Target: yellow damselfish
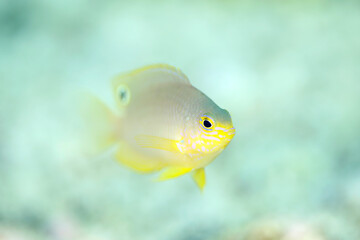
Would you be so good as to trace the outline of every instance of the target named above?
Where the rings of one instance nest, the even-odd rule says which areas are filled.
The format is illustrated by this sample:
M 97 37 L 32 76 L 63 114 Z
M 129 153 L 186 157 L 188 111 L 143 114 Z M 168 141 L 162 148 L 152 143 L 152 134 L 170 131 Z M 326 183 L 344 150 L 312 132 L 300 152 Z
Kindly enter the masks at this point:
M 112 82 L 113 93 L 118 113 L 111 112 L 102 102 L 98 101 L 92 105 L 97 115 L 95 127 L 97 140 L 107 145 L 118 144 L 115 156 L 119 162 L 137 171 L 145 173 L 157 171 L 162 171 L 158 180 L 167 180 L 191 172 L 193 178 L 201 190 L 206 184 L 204 168 L 218 156 L 229 143 L 234 136 L 235 132 L 230 115 L 227 111 L 219 107 L 203 93 L 191 85 L 187 77 L 177 68 L 164 64 L 158 64 L 144 67 L 114 78 Z

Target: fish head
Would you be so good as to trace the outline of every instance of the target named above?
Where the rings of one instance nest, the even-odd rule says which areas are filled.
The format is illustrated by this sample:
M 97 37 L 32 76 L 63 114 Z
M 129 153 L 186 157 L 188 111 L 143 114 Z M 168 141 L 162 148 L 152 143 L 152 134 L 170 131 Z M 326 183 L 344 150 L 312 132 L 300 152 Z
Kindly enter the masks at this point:
M 200 138 L 203 143 L 204 147 L 211 152 L 222 150 L 230 143 L 235 134 L 235 129 L 232 122 L 230 115 L 228 111 L 224 109 L 218 109 L 217 111 L 202 113 L 198 120 L 198 124 L 200 131 Z
M 188 138 L 184 141 L 187 145 L 186 149 L 188 149 L 188 154 L 191 158 L 201 160 L 202 164 L 200 165 L 205 165 L 209 163 L 213 160 L 223 151 L 233 138 L 235 134 L 235 129 L 232 122 L 230 115 L 228 111 L 217 107 L 218 108 L 205 109 L 192 117 L 194 118 L 191 121 L 191 130 L 189 135 L 188 133 Z

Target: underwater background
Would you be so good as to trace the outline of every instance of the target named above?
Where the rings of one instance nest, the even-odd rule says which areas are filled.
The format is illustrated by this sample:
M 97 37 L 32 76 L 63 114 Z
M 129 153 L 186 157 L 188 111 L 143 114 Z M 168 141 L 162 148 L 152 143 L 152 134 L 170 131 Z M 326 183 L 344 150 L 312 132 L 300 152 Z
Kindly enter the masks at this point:
M 79 240 L 203 240 L 360 240 L 360 1 L 309 1 L 84 1 L 1 0 L 0 6 L 0 240 Z M 75 104 L 78 90 L 85 89 L 95 92 L 105 101 L 112 102 L 110 79 L 119 73 L 153 63 L 167 63 L 180 68 L 189 78 L 192 84 L 230 112 L 237 132 L 235 137 L 223 153 L 207 169 L 207 185 L 202 195 L 188 175 L 166 182 L 154 182 L 155 175 L 140 175 L 119 164 L 107 153 L 92 158 L 85 142 L 78 133 L 83 126 L 77 123 Z

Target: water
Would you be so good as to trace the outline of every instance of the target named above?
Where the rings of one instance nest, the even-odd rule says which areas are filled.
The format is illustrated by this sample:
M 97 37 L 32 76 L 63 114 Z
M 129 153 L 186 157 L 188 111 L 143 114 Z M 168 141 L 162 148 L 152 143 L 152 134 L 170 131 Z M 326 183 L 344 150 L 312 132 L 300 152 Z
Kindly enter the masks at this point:
M 360 119 L 359 104 L 360 23 L 359 4 L 355 1 L 306 1 L 254 3 L 250 1 L 174 2 L 150 1 L 130 2 L 108 1 L 22 1 L 4 1 L 0 3 L 0 212 L 0 239 L 100 239 L 104 240 L 123 239 L 140 240 L 161 239 L 226 239 L 262 240 L 269 239 L 301 240 L 308 239 L 359 239 L 360 207 Z M 79 89 L 91 89 L 106 101 L 111 103 L 110 78 L 120 72 L 159 62 L 171 64 L 182 69 L 194 85 L 231 113 L 237 133 L 230 145 L 207 169 L 207 187 L 202 195 L 188 176 L 161 183 L 153 182 L 154 175 L 139 175 L 118 164 L 107 153 L 95 159 L 86 155 L 84 143 L 78 139 L 77 128 L 73 128 L 74 115 L 67 110 L 74 104 L 74 92 Z

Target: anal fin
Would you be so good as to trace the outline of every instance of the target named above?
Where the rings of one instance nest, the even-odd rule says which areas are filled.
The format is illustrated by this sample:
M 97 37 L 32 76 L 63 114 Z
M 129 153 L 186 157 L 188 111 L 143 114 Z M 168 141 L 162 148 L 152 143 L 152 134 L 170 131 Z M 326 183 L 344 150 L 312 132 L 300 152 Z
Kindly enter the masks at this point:
M 166 180 L 178 177 L 187 173 L 191 171 L 192 169 L 193 168 L 185 167 L 168 167 L 161 173 L 157 180 L 160 181 Z
M 129 167 L 139 172 L 146 173 L 157 171 L 163 168 L 164 166 L 158 159 L 147 157 L 139 153 L 125 142 L 121 141 L 118 148 L 116 153 L 115 154 L 117 161 L 128 167 Z

